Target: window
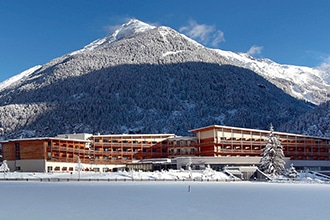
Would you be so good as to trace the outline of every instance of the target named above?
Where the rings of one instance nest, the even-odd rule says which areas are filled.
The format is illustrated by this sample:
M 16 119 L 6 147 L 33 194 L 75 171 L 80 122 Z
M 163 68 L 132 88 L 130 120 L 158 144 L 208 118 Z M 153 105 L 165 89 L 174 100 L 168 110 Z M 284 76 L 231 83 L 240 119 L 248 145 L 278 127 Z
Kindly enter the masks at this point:
M 16 160 L 20 160 L 20 144 L 19 143 L 15 143 L 15 158 Z
M 51 172 L 53 169 L 53 167 L 52 166 L 48 166 L 47 168 L 47 172 Z

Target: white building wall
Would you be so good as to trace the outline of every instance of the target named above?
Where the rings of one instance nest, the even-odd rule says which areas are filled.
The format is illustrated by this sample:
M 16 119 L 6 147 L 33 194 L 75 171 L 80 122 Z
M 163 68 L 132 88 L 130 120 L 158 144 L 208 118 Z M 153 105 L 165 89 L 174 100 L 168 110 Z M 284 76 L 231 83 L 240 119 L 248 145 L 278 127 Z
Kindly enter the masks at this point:
M 208 130 L 200 132 L 200 137 L 198 138 L 203 139 L 211 138 L 215 137 L 215 130 L 211 129 L 213 130 Z
M 57 162 L 53 162 L 47 161 L 49 162 L 46 162 L 45 172 L 67 172 L 76 171 L 78 166 L 78 163 L 71 163 Z M 112 170 L 115 168 L 124 168 L 127 166 L 122 164 L 117 165 L 115 164 L 89 164 L 81 163 L 81 165 L 83 169 L 84 170 L 88 169 L 89 171 L 100 172 L 107 172 Z M 57 170 L 55 169 L 56 167 L 57 169 Z
M 7 164 L 11 172 L 16 170 L 22 172 L 69 172 L 76 171 L 77 163 L 52 162 L 50 162 L 43 160 L 18 160 L 14 161 L 7 161 Z M 81 166 L 82 164 L 83 169 L 87 169 L 91 171 L 98 172 L 107 172 L 112 170 L 115 168 L 124 168 L 127 166 L 122 164 L 118 165 L 112 164 L 111 165 L 99 164 L 83 164 L 82 162 Z M 58 171 L 54 171 L 57 166 L 59 169 Z M 19 168 L 18 170 L 15 168 Z
M 55 136 L 58 138 L 71 139 L 86 140 L 91 137 L 92 137 L 92 134 L 84 133 L 80 133 L 76 134 L 62 134 Z

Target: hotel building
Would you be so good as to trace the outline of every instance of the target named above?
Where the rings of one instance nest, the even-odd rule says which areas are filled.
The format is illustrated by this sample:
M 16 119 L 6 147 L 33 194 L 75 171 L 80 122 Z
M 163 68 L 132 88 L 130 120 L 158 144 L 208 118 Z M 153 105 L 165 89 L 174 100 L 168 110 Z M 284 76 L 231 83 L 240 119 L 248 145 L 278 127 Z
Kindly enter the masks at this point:
M 148 167 L 147 169 L 155 169 L 155 166 L 146 166 L 146 164 L 156 164 L 158 168 L 185 168 L 188 163 L 194 168 L 198 169 L 210 164 L 212 168 L 221 169 L 225 166 L 257 166 L 263 149 L 267 143 L 269 131 L 216 125 L 189 130 L 193 135 L 184 137 L 173 134 L 119 134 L 103 135 L 77 134 L 59 135 L 55 137 L 16 139 L 4 140 L 0 141 L 0 149 L 2 153 L 2 159 L 7 161 L 10 170 L 30 172 L 54 172 L 58 171 L 69 172 L 74 171 L 79 163 L 88 171 L 105 172 L 119 169 Z M 309 169 L 326 172 L 330 170 L 330 138 L 325 138 L 278 132 L 273 132 L 281 142 L 284 153 L 290 165 L 292 163 L 300 170 Z

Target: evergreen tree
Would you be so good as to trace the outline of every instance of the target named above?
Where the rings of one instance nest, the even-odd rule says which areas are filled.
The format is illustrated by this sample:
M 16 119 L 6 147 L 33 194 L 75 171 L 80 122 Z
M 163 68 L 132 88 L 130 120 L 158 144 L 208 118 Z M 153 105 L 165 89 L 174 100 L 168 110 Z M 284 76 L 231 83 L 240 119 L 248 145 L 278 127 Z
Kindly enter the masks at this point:
M 291 179 L 293 179 L 297 178 L 298 174 L 298 173 L 293 165 L 294 164 L 291 164 L 289 169 L 288 170 L 286 175 Z
M 262 154 L 260 169 L 264 172 L 274 177 L 283 174 L 285 171 L 285 167 L 284 169 L 285 164 L 284 157 L 283 148 L 280 142 L 276 136 L 273 133 L 274 130 L 272 124 L 270 127 L 270 132 L 268 136 L 268 142 L 263 150 Z

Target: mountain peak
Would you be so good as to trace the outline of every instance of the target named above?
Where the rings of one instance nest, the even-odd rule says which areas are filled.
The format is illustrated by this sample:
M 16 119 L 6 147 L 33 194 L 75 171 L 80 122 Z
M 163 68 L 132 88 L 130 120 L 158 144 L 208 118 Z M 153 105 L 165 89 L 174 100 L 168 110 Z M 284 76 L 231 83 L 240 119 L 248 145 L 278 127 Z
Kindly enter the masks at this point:
M 77 51 L 72 52 L 71 55 L 73 55 L 80 52 L 93 50 L 94 49 L 103 44 L 107 42 L 111 44 L 112 42 L 117 41 L 124 38 L 132 37 L 134 34 L 139 33 L 156 28 L 156 26 L 153 26 L 139 20 L 135 19 L 130 19 L 128 22 L 123 24 L 117 29 L 109 36 L 104 38 L 98 39 L 87 45 L 82 49 Z
M 127 37 L 129 37 L 137 33 L 139 33 L 152 29 L 156 28 L 156 26 L 153 26 L 143 22 L 136 19 L 132 19 L 127 22 L 128 23 L 123 24 L 120 28 L 113 32 L 112 37 L 117 40 Z

